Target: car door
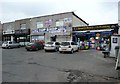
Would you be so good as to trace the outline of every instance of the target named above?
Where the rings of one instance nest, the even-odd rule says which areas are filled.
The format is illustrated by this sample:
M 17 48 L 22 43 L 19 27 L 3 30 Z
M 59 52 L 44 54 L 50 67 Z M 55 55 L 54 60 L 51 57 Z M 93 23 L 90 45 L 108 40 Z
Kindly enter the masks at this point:
M 73 42 L 75 52 L 77 49 L 78 51 L 78 47 L 77 43 Z
M 37 42 L 35 44 L 34 42 L 34 46 L 37 48 L 40 48 L 40 44 Z
M 76 49 L 76 46 L 74 42 L 71 42 L 71 46 L 75 52 Z
M 12 45 L 14 48 L 17 47 L 17 43 L 13 42 L 12 41 Z
M 8 41 L 8 45 L 11 47 L 13 47 L 12 44 L 14 44 L 10 41 L 9 43 Z
M 75 45 L 76 50 L 78 50 L 78 44 L 76 42 Z
M 42 43 L 38 42 L 37 45 L 38 48 L 41 49 L 42 49 Z
M 13 47 L 18 47 L 17 43 L 13 41 L 12 44 Z

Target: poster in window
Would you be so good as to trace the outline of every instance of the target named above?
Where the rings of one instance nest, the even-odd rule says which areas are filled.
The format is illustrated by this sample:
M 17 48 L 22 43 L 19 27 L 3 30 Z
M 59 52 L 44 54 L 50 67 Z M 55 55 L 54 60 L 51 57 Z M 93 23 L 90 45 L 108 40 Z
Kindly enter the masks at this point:
M 113 43 L 117 43 L 117 38 L 113 38 Z

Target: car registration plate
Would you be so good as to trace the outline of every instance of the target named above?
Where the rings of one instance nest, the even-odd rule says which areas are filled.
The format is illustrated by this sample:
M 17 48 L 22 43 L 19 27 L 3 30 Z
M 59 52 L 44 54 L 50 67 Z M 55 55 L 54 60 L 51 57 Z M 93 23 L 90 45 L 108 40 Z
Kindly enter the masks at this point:
M 63 49 L 61 50 L 65 50 L 67 49 Z

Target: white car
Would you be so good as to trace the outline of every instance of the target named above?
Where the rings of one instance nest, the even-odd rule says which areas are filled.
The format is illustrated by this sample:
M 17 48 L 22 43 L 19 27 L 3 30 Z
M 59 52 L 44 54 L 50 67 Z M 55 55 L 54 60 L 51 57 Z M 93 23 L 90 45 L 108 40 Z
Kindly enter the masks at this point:
M 10 48 L 8 49 L 13 48 L 19 48 L 20 46 L 20 44 L 13 41 L 6 41 L 2 44 L 2 48 Z
M 55 50 L 53 51 L 58 51 L 60 46 L 60 43 L 58 42 L 47 42 L 44 47 L 44 50 L 46 51 Z
M 59 51 L 60 53 L 65 52 L 69 52 L 73 53 L 74 51 L 78 51 L 79 50 L 79 46 L 74 42 L 70 41 L 63 41 L 65 42 L 61 42 L 61 44 L 59 48 Z

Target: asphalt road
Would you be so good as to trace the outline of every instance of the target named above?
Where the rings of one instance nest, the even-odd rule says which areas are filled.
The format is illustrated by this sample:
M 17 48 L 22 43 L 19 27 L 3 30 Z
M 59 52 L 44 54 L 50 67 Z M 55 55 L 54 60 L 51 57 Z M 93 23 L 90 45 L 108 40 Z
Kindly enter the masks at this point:
M 2 49 L 2 81 L 5 82 L 58 82 L 75 81 L 84 81 L 105 82 L 116 82 L 120 81 L 117 78 L 118 74 L 116 70 L 115 69 L 115 59 L 113 58 L 103 58 L 101 51 L 91 50 L 79 50 L 79 52 L 76 52 L 72 54 L 67 53 L 63 54 L 62 54 L 58 52 L 44 52 L 44 50 L 35 51 L 31 51 L 29 52 L 24 49 L 24 47 L 20 48 L 10 49 Z M 74 76 L 73 78 L 71 77 Z

